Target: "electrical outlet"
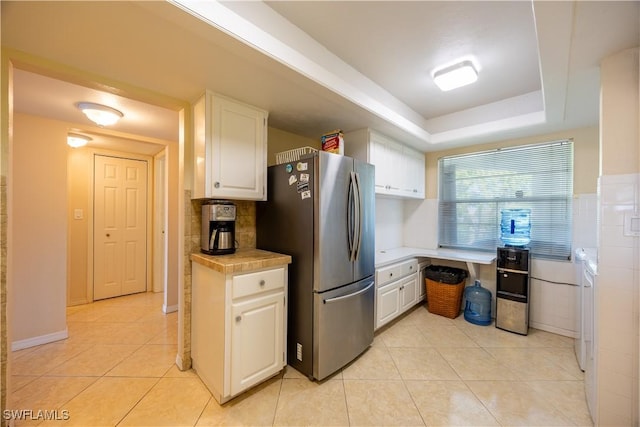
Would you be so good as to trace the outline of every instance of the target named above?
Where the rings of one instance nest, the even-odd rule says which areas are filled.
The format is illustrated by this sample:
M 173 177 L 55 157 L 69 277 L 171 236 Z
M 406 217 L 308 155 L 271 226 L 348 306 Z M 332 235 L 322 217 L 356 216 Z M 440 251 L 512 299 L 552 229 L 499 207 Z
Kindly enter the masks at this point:
M 640 236 L 640 215 L 633 213 L 627 212 L 624 216 L 623 231 L 623 235 L 626 236 L 633 237 Z
M 78 220 L 83 219 L 83 209 L 74 209 L 74 219 Z

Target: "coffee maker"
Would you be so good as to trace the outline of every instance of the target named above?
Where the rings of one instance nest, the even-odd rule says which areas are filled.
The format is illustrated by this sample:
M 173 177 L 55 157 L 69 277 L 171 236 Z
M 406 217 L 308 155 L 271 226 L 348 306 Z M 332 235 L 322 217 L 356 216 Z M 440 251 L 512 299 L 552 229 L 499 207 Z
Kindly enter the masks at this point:
M 236 207 L 232 202 L 216 200 L 213 200 L 202 204 L 202 211 L 201 252 L 211 255 L 231 254 L 235 252 L 235 231 Z

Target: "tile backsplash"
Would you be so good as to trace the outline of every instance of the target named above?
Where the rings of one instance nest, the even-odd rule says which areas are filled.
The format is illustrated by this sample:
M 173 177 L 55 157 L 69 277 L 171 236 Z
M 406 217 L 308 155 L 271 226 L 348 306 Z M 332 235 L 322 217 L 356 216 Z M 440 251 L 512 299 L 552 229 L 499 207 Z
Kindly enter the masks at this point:
M 595 286 L 596 300 L 596 318 L 595 333 L 597 369 L 597 422 L 601 425 L 637 425 L 639 394 L 639 370 L 640 326 L 638 321 L 640 315 L 640 238 L 625 231 L 625 218 L 640 211 L 640 173 L 626 175 L 604 175 L 599 178 L 599 194 L 600 198 L 598 224 L 599 228 L 598 245 L 598 274 Z

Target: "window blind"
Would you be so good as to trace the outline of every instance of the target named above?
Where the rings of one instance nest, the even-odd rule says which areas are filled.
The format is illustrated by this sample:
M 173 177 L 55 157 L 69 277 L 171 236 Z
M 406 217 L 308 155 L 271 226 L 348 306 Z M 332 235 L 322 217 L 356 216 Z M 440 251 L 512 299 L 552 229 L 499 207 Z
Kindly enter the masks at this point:
M 502 209 L 531 209 L 531 241 L 529 245 L 533 256 L 561 259 L 571 259 L 573 174 L 573 141 L 563 140 L 549 143 L 524 146 L 441 158 L 439 164 L 439 247 L 493 251 L 502 244 L 500 237 L 500 217 Z

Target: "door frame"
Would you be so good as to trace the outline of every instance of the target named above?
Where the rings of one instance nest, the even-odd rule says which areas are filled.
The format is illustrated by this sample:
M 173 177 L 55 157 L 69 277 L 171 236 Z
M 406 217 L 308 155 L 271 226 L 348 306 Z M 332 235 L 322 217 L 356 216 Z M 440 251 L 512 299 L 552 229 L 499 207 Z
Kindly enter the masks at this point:
M 167 147 L 153 157 L 153 179 L 154 183 L 153 194 L 153 244 L 152 251 L 153 263 L 152 292 L 164 292 L 163 305 L 163 310 L 166 314 L 168 276 L 167 272 L 168 258 L 168 182 Z
M 150 281 L 153 271 L 153 238 L 152 228 L 153 222 L 153 190 L 154 164 L 153 157 L 139 154 L 97 149 L 90 149 L 91 162 L 90 175 L 88 214 L 87 265 L 87 297 L 90 302 L 94 302 L 94 218 L 94 212 L 95 196 L 94 192 L 95 182 L 95 156 L 99 155 L 147 162 L 147 192 L 146 203 L 147 207 L 146 224 L 146 277 L 145 292 L 149 292 L 150 288 Z

